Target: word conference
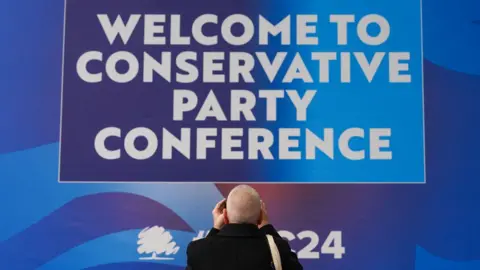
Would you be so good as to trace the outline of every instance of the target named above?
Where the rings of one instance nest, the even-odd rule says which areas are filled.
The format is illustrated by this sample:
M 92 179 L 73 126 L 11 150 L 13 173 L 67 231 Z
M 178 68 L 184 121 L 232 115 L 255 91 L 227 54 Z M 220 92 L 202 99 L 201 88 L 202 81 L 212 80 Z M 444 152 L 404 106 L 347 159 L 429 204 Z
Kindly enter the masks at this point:
M 191 151 L 196 151 L 195 159 L 207 159 L 207 148 L 221 147 L 221 159 L 258 159 L 275 159 L 270 148 L 278 141 L 278 159 L 315 159 L 317 149 L 330 159 L 334 159 L 334 150 L 337 144 L 342 156 L 350 160 L 361 160 L 366 159 L 365 150 L 352 150 L 349 145 L 351 139 L 366 139 L 369 143 L 370 159 L 387 160 L 392 159 L 392 154 L 388 149 L 390 142 L 391 128 L 374 128 L 367 131 L 368 136 L 363 128 L 352 128 L 339 132 L 331 128 L 324 129 L 322 139 L 308 128 L 303 130 L 296 128 L 279 128 L 276 133 L 264 128 L 250 128 L 246 129 L 238 128 L 196 128 L 196 143 L 192 144 L 192 133 L 191 128 L 181 128 L 181 136 L 177 137 L 164 127 L 161 133 L 162 159 L 172 159 L 173 148 L 179 152 L 187 159 L 194 158 Z M 142 127 L 125 132 L 116 127 L 107 127 L 98 133 L 95 140 L 95 148 L 98 155 L 105 159 L 118 159 L 122 156 L 120 149 L 110 150 L 105 146 L 105 141 L 112 137 L 122 138 L 124 142 L 124 149 L 128 156 L 134 159 L 141 160 L 147 159 L 153 156 L 157 150 L 159 143 L 158 135 L 148 128 Z M 244 90 L 231 90 L 230 118 L 229 120 L 212 90 L 207 97 L 196 114 L 195 121 L 204 121 L 210 118 L 220 121 L 239 121 L 243 118 L 247 121 L 257 121 L 252 111 L 256 103 L 256 99 L 252 92 Z M 259 97 L 265 99 L 266 113 L 266 121 L 277 121 L 277 99 L 288 96 L 295 108 L 297 121 L 307 121 L 307 110 L 317 91 L 309 89 L 301 98 L 296 90 L 286 90 L 287 95 L 281 90 L 259 90 Z M 189 90 L 174 90 L 174 107 L 173 120 L 178 121 L 184 121 L 184 114 L 191 112 L 198 106 L 198 98 L 194 92 Z M 137 149 L 135 142 L 137 138 L 145 138 L 148 143 L 144 149 Z M 243 154 L 241 137 L 248 137 L 247 155 Z M 305 142 L 304 155 L 299 149 L 299 136 L 304 136 Z M 221 138 L 219 147 L 216 142 L 217 137 Z M 196 145 L 196 150 L 192 149 L 192 145 Z

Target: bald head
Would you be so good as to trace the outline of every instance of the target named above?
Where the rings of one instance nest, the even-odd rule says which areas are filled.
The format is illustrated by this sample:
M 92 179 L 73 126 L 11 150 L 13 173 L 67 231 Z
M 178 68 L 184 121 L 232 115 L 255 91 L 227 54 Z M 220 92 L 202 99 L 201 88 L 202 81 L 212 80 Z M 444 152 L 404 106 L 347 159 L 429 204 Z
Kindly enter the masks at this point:
M 241 185 L 236 187 L 232 190 L 228 196 L 227 201 L 227 215 L 230 223 L 241 223 L 256 224 L 259 220 L 261 212 L 261 202 L 260 197 L 256 190 L 249 186 L 245 185 Z

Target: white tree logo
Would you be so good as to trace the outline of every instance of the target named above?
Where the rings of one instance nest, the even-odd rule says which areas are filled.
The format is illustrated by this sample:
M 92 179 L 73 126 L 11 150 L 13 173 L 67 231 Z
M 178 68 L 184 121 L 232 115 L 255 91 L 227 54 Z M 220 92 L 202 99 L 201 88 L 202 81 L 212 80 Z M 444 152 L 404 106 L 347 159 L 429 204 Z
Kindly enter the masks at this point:
M 151 254 L 151 257 L 141 257 L 140 260 L 172 260 L 175 258 L 167 257 L 157 257 L 163 254 L 168 256 L 169 255 L 175 254 L 178 252 L 179 248 L 173 240 L 172 234 L 163 228 L 164 227 L 155 226 L 153 227 L 148 227 L 142 230 L 138 235 L 139 240 L 136 242 L 139 246 L 137 250 L 139 254 Z

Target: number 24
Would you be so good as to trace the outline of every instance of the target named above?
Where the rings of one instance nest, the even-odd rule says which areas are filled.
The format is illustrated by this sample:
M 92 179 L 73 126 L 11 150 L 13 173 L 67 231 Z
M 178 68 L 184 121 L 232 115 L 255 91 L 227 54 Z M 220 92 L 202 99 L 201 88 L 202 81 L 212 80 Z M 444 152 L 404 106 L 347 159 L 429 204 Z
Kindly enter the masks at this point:
M 319 243 L 319 237 L 316 232 L 310 231 L 303 231 L 297 234 L 297 237 L 292 233 L 288 231 L 279 231 L 280 236 L 290 241 L 295 240 L 298 236 L 298 239 L 302 240 L 306 238 L 311 241 L 297 253 L 299 259 L 316 259 L 320 258 L 320 254 L 318 251 L 314 251 Z M 342 231 L 331 231 L 321 247 L 321 254 L 333 254 L 335 259 L 341 259 L 345 253 L 345 247 L 342 246 Z

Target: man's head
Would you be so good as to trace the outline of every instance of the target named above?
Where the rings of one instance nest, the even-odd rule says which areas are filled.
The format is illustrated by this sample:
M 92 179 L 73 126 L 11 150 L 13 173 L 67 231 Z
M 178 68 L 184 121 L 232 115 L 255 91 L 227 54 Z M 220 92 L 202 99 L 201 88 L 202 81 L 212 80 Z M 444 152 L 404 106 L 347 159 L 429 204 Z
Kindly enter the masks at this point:
M 232 190 L 229 194 L 227 198 L 227 204 L 225 216 L 227 223 L 240 224 L 258 224 L 261 219 L 261 200 L 259 195 L 256 190 L 246 185 L 239 185 Z

